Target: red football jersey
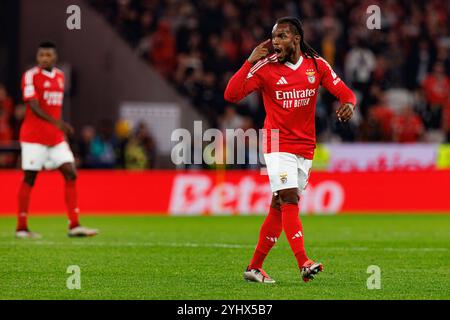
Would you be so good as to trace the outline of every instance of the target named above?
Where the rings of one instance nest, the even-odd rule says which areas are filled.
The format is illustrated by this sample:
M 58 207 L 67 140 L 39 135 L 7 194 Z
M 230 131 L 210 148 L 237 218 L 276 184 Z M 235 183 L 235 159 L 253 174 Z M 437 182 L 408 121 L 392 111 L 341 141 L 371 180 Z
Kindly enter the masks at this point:
M 328 63 L 322 58 L 316 58 L 317 70 L 312 59 L 302 56 L 295 65 L 289 62 L 279 63 L 275 54 L 259 61 L 253 65 L 247 61 L 243 65 L 230 80 L 224 94 L 225 100 L 236 103 L 253 91 L 261 91 L 266 114 L 264 126 L 268 135 L 264 137 L 264 152 L 270 153 L 276 151 L 270 146 L 278 146 L 278 152 L 287 152 L 299 155 L 307 159 L 313 159 L 314 151 L 316 144 L 315 121 L 315 108 L 320 83 L 343 103 L 349 103 L 356 104 L 356 98 L 354 94 L 334 72 Z M 278 129 L 278 140 L 275 135 L 271 135 L 271 129 Z
M 423 81 L 422 86 L 425 92 L 426 97 L 427 101 L 431 104 L 437 104 L 444 105 L 447 101 L 448 97 L 448 93 L 450 90 L 450 77 L 444 77 L 441 79 L 439 79 L 433 75 L 428 75 Z
M 20 130 L 20 141 L 23 142 L 37 143 L 52 146 L 64 141 L 64 135 L 63 131 L 47 121 L 40 118 L 32 111 L 29 105 L 29 101 L 34 99 L 38 101 L 41 108 L 52 117 L 56 119 L 60 119 L 62 114 L 62 109 L 64 94 L 64 73 L 55 67 L 51 72 L 38 67 L 34 67 L 23 74 L 22 81 L 22 85 L 23 99 L 27 106 L 25 117 Z

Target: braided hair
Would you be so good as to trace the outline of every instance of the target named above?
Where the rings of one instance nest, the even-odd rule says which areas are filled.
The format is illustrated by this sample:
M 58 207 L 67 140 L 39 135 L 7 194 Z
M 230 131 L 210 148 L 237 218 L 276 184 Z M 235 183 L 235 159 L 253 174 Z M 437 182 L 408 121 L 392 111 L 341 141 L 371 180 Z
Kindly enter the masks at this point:
M 279 24 L 288 24 L 291 26 L 291 30 L 296 34 L 300 35 L 301 37 L 300 44 L 300 48 L 301 52 L 305 55 L 306 58 L 310 58 L 313 59 L 314 64 L 317 70 L 318 68 L 316 58 L 319 58 L 319 54 L 305 41 L 304 40 L 304 33 L 303 26 L 301 22 L 298 18 L 289 16 L 288 17 L 284 17 L 277 20 L 276 23 Z

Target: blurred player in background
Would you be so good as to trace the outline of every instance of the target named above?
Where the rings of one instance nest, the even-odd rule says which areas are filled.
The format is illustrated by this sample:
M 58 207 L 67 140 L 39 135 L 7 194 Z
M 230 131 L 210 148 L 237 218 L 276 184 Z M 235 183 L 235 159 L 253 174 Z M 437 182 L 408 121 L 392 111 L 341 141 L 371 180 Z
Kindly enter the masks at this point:
M 264 126 L 266 133 L 264 149 L 264 156 L 273 195 L 269 213 L 261 227 L 258 244 L 250 263 L 244 273 L 244 278 L 249 281 L 272 283 L 276 282 L 263 271 L 262 266 L 267 255 L 278 239 L 283 229 L 297 262 L 303 281 L 307 282 L 323 269 L 323 265 L 308 258 L 304 246 L 304 234 L 299 215 L 299 194 L 306 188 L 311 168 L 316 143 L 315 132 L 315 113 L 316 101 L 320 83 L 340 101 L 341 105 L 336 112 L 339 120 L 346 123 L 352 116 L 356 102 L 355 95 L 334 72 L 328 63 L 315 52 L 304 40 L 304 33 L 301 21 L 293 16 L 278 19 L 272 31 L 273 55 L 269 51 L 270 39 L 257 46 L 244 64 L 230 80 L 224 94 L 225 100 L 236 103 L 253 91 L 261 91 L 266 114 Z M 272 149 L 274 139 L 279 150 Z M 278 137 L 271 131 L 278 130 Z
M 27 106 L 26 114 L 20 132 L 20 138 L 22 153 L 22 168 L 24 172 L 24 179 L 20 187 L 18 198 L 19 202 L 18 219 L 16 234 L 16 238 L 40 238 L 39 234 L 32 232 L 28 229 L 27 218 L 31 192 L 39 171 L 43 169 L 58 169 L 65 178 L 65 199 L 68 211 L 69 225 L 68 235 L 74 237 L 93 236 L 97 234 L 97 230 L 83 227 L 79 224 L 76 183 L 76 173 L 74 163 L 74 157 L 68 144 L 65 140 L 65 134 L 73 134 L 73 127 L 61 120 L 64 91 L 64 73 L 55 67 L 57 56 L 55 44 L 48 42 L 44 42 L 39 46 L 37 54 L 37 66 L 25 72 L 22 79 L 23 99 Z

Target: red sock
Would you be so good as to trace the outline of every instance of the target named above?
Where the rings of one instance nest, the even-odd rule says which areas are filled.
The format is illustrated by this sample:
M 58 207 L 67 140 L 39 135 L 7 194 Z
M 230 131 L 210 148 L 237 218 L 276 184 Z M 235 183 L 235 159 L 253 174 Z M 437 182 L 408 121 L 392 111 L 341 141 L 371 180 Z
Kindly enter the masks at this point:
M 262 265 L 267 255 L 271 249 L 277 241 L 282 231 L 282 225 L 281 212 L 271 207 L 270 208 L 269 213 L 263 223 L 260 230 L 259 239 L 258 243 L 251 261 L 249 265 L 250 268 L 255 269 L 262 268 Z
M 16 230 L 26 230 L 28 229 L 27 220 L 30 198 L 32 188 L 33 187 L 24 182 L 23 181 L 22 183 L 19 190 L 18 197 L 18 217 Z
M 79 221 L 78 217 L 79 211 L 77 201 L 77 195 L 76 182 L 73 180 L 67 180 L 65 183 L 65 199 L 67 207 L 68 212 L 69 224 L 69 228 L 73 228 L 79 226 Z
M 298 204 L 289 204 L 291 203 L 281 205 L 282 217 L 282 221 L 283 229 L 286 235 L 287 239 L 296 258 L 299 268 L 308 260 L 304 246 L 304 242 L 302 225 L 298 215 L 299 211 Z

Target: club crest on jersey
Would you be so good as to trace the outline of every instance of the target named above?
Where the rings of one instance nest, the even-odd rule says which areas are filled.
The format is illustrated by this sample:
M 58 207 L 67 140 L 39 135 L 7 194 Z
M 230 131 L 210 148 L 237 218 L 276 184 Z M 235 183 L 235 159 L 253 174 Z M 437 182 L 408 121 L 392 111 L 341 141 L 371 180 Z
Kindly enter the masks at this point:
M 285 184 L 287 182 L 287 178 L 288 174 L 284 172 L 285 173 L 280 173 L 280 179 L 281 183 Z
M 309 83 L 313 84 L 315 81 L 315 71 L 312 69 L 307 69 L 305 73 L 307 76 Z
M 52 85 L 51 84 L 49 81 L 45 81 L 43 86 L 45 87 L 43 88 L 48 88 Z

